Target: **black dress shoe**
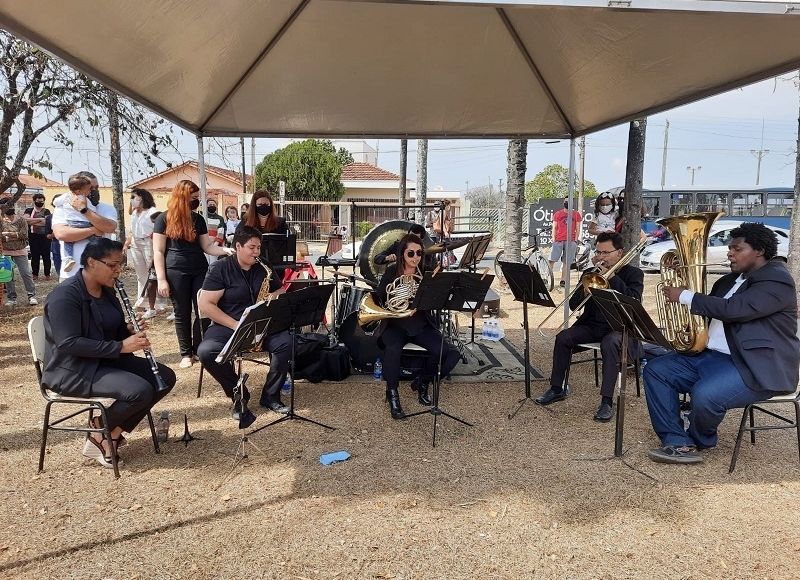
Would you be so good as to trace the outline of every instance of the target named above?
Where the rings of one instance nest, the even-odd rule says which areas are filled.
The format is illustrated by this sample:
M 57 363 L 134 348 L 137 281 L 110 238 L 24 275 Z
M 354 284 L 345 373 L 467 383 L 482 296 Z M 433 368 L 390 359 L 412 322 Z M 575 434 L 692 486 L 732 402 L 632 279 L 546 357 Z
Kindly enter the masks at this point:
M 270 401 L 265 404 L 261 405 L 277 413 L 282 414 L 289 414 L 289 407 L 285 405 L 282 401 L 278 399 L 279 400 Z
M 605 423 L 610 421 L 613 415 L 613 411 L 611 405 L 607 403 L 601 403 L 597 411 L 593 416 L 593 420 L 596 421 Z
M 562 401 L 566 398 L 566 394 L 563 390 L 558 393 L 551 388 L 535 399 L 535 403 L 540 405 L 545 406 L 549 405 L 555 402 Z

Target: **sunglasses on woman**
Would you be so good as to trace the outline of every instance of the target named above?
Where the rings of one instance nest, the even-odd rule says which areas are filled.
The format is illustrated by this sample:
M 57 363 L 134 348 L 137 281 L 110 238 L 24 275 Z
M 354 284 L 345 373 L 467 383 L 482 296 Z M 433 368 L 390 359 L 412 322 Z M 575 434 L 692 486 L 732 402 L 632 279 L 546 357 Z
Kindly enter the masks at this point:
M 420 258 L 423 254 L 423 250 L 407 250 L 406 254 L 408 258 L 412 258 L 416 256 Z

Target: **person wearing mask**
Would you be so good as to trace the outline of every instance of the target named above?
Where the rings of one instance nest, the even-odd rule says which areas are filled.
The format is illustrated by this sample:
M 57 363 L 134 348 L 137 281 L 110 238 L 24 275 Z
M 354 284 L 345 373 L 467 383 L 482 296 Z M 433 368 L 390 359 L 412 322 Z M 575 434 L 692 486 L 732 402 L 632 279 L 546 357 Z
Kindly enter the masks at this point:
M 240 219 L 244 219 L 245 216 L 251 204 L 247 203 L 243 203 L 240 208 L 240 212 L 239 213 Z
M 156 315 L 156 302 L 155 297 L 145 297 L 145 289 L 148 284 L 150 270 L 153 264 L 153 242 L 152 238 L 154 223 L 152 217 L 157 211 L 152 194 L 147 189 L 135 188 L 131 191 L 130 201 L 131 223 L 129 235 L 123 246 L 123 252 L 130 250 L 131 257 L 137 278 L 138 296 L 133 308 L 141 307 L 146 298 L 150 302 L 142 318 L 149 319 Z
M 571 232 L 567 233 L 568 211 L 568 198 L 564 198 L 563 205 L 563 209 L 556 211 L 553 215 L 553 226 L 552 235 L 553 243 L 549 260 L 551 269 L 556 261 L 562 260 L 562 268 L 560 286 L 564 287 L 577 250 L 577 236 L 580 229 L 581 215 L 577 210 L 572 210 L 572 228 Z
M 0 227 L 3 240 L 3 253 L 12 259 L 16 266 L 16 270 L 22 278 L 28 297 L 28 304 L 37 306 L 36 289 L 31 272 L 27 254 L 28 234 L 28 224 L 24 217 L 16 217 L 16 211 L 11 198 L 0 199 L 0 209 L 2 213 L 0 220 Z M 7 306 L 16 305 L 17 295 L 14 277 L 6 284 Z
M 206 221 L 208 229 L 208 235 L 217 246 L 224 246 L 225 219 L 218 213 L 218 202 L 214 199 L 209 199 L 207 203 L 207 214 Z M 216 257 L 208 256 L 209 263 L 213 263 L 216 259 Z
M 40 262 L 43 266 L 43 274 L 46 281 L 51 281 L 51 263 L 50 240 L 47 235 L 46 219 L 51 213 L 49 209 L 45 208 L 45 195 L 36 192 L 32 197 L 34 207 L 24 209 L 25 219 L 29 227 L 28 237 L 31 256 L 31 268 L 34 281 L 39 280 Z
M 170 194 L 167 211 L 161 213 L 156 219 L 153 232 L 154 263 L 158 282 L 158 295 L 172 300 L 176 333 L 182 359 L 179 368 L 190 368 L 201 339 L 199 314 L 197 304 L 197 294 L 201 287 L 208 269 L 208 263 L 204 254 L 221 257 L 233 253 L 232 249 L 217 247 L 209 236 L 205 220 L 196 211 L 200 204 L 200 188 L 190 180 L 180 180 Z M 191 317 L 194 310 L 194 323 Z
M 117 230 L 117 213 L 114 206 L 101 202 L 98 181 L 95 175 L 87 171 L 82 171 L 77 174 L 89 179 L 91 186 L 88 196 L 74 196 L 59 207 L 55 206 L 52 221 L 53 236 L 60 241 L 60 256 L 64 257 L 64 243 L 73 242 L 72 258 L 76 263 L 80 263 L 80 256 L 89 239 L 94 236 L 112 237 Z M 73 227 L 68 224 L 66 205 L 79 212 L 93 226 L 89 228 Z M 66 270 L 66 260 L 62 260 L 59 276 L 62 281 L 75 275 L 78 269 L 73 267 Z M 96 208 L 90 209 L 89 203 Z
M 250 205 L 245 214 L 242 215 L 242 220 L 240 226 L 244 225 L 257 228 L 262 234 L 269 233 L 288 234 L 288 227 L 285 218 L 278 216 L 273 199 L 269 192 L 265 190 L 259 190 L 253 194 Z
M 437 242 L 441 240 L 443 236 L 442 215 L 442 204 L 438 201 L 434 203 L 433 209 L 426 214 L 425 221 L 425 229 L 427 230 L 429 238 L 435 242 Z
M 136 332 L 131 324 L 127 322 L 115 290 L 115 282 L 122 270 L 122 243 L 101 237 L 90 240 L 81 251 L 81 266 L 73 277 L 53 289 L 47 297 L 44 307 L 45 353 L 41 380 L 42 386 L 65 396 L 110 398 L 115 400 L 107 409 L 106 417 L 112 440 L 106 440 L 101 432 L 89 433 L 83 448 L 83 455 L 96 461 L 106 468 L 113 467 L 112 458 L 124 443 L 123 432 L 132 432 L 156 403 L 169 393 L 176 381 L 175 373 L 167 366 L 157 363 L 159 374 L 168 389 L 156 393 L 157 381 L 147 358 L 133 354 L 151 347 L 146 334 L 147 322 L 140 321 L 141 332 Z M 101 428 L 100 417 L 90 419 L 92 427 Z
M 617 216 L 616 205 L 612 192 L 604 192 L 599 194 L 595 201 L 595 214 L 588 228 L 588 232 L 592 235 L 596 236 L 603 232 L 615 232 Z

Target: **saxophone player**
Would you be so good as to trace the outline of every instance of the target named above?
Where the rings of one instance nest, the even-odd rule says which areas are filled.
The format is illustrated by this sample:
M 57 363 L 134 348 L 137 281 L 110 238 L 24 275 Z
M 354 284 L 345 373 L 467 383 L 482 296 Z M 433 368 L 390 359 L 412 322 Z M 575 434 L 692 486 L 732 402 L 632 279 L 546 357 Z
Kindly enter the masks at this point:
M 379 340 L 385 348 L 383 363 L 383 377 L 386 382 L 386 399 L 390 406 L 390 414 L 393 419 L 405 418 L 398 391 L 401 368 L 400 362 L 403 346 L 408 343 L 418 344 L 430 353 L 424 368 L 412 383 L 412 390 L 417 391 L 419 404 L 432 405 L 428 392 L 429 383 L 435 376 L 438 367 L 440 354 L 443 344 L 441 377 L 447 376 L 457 364 L 460 355 L 456 349 L 446 342 L 442 343 L 442 336 L 428 312 L 419 311 L 408 317 L 400 318 L 388 318 L 383 320 L 384 328 Z M 406 312 L 413 301 L 422 275 L 420 264 L 424 255 L 422 239 L 414 234 L 407 234 L 400 240 L 396 264 L 388 267 L 381 279 L 377 292 L 378 298 L 387 310 L 397 313 Z
M 235 386 L 238 379 L 232 362 L 221 364 L 215 360 L 233 333 L 245 309 L 259 301 L 284 293 L 280 277 L 276 275 L 269 265 L 258 262 L 261 250 L 261 231 L 249 226 L 241 226 L 236 231 L 233 238 L 234 254 L 227 259 L 219 260 L 211 265 L 204 281 L 198 303 L 202 312 L 211 319 L 212 323 L 206 331 L 198 350 L 199 358 L 206 369 L 221 385 L 226 395 L 233 400 Z M 288 414 L 288 407 L 280 400 L 280 391 L 289 369 L 291 353 L 291 339 L 288 331 L 268 335 L 264 338 L 263 349 L 271 354 L 271 362 L 260 400 L 260 405 L 281 414 Z M 246 401 L 250 399 L 246 387 L 243 396 Z M 234 415 L 237 419 L 240 409 L 234 408 Z

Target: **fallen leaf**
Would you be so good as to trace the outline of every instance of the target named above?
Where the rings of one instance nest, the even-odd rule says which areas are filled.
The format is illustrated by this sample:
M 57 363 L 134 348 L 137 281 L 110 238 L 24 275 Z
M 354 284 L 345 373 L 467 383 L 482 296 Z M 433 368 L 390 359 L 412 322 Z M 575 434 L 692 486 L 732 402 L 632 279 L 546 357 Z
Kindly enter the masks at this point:
M 231 497 L 228 493 L 220 498 L 222 502 L 223 501 L 226 502 L 230 500 L 231 498 Z
M 140 504 L 134 504 L 128 509 L 131 511 L 136 511 L 142 508 L 142 505 Z
M 499 512 L 492 510 L 490 511 L 489 512 L 489 516 L 493 518 L 497 517 Z

